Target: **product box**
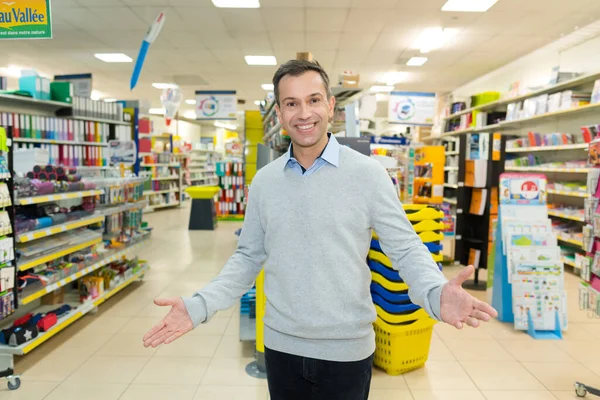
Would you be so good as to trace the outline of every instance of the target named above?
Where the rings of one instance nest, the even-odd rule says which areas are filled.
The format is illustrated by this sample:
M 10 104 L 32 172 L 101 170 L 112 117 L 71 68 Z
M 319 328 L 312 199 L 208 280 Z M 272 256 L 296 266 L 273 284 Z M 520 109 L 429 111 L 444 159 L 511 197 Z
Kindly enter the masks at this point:
M 53 305 L 60 304 L 64 303 L 64 287 L 59 289 L 45 295 L 41 298 L 41 304 L 44 305 Z
M 45 100 L 50 100 L 50 85 L 51 81 L 47 78 L 42 77 L 41 80 L 41 84 L 42 86 L 41 91 L 42 99 Z
M 358 88 L 359 86 L 360 76 L 358 73 L 354 73 L 346 71 L 341 75 L 340 80 L 340 85 L 344 88 Z
M 38 99 L 43 99 L 42 90 L 42 78 L 38 76 L 23 76 L 19 78 L 19 90 L 22 91 L 28 92 L 33 98 Z
M 73 104 L 73 85 L 69 82 L 59 81 L 57 82 L 50 82 L 50 99 L 54 101 L 65 102 L 63 103 Z
M 312 53 L 308 52 L 297 52 L 296 57 L 297 60 L 308 61 L 314 61 Z

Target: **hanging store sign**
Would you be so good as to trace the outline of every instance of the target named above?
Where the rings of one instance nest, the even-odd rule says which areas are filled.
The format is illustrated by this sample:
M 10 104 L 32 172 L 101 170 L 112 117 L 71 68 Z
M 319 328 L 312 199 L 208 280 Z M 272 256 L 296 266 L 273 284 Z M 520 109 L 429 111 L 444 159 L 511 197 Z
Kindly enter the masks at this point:
M 50 0 L 12 0 L 0 2 L 0 39 L 37 39 L 52 38 L 51 11 Z
M 196 120 L 236 120 L 237 102 L 236 91 L 196 91 Z
M 388 110 L 388 121 L 391 123 L 397 123 L 411 125 L 432 125 L 435 113 L 435 93 L 415 92 L 391 92 L 390 95 Z

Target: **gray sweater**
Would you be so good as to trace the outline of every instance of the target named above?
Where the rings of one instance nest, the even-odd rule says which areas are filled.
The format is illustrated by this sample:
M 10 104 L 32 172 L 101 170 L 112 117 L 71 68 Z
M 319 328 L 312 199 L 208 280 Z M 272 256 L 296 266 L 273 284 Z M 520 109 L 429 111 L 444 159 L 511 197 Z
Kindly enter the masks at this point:
M 377 316 L 370 295 L 371 274 L 366 262 L 373 230 L 378 234 L 382 248 L 409 287 L 411 301 L 421 306 L 434 318 L 440 319 L 440 294 L 446 280 L 408 221 L 387 172 L 379 163 L 342 145 L 338 167 L 328 163 L 310 176 L 301 176 L 286 167 L 286 157 L 281 157 L 260 170 L 254 178 L 251 186 L 245 220 L 237 249 L 214 280 L 191 297 L 182 299 L 195 326 L 208 321 L 216 312 L 233 306 L 252 285 L 264 265 L 266 305 L 264 344 L 270 349 L 301 356 L 333 361 L 356 361 L 369 357 L 375 350 L 373 323 Z

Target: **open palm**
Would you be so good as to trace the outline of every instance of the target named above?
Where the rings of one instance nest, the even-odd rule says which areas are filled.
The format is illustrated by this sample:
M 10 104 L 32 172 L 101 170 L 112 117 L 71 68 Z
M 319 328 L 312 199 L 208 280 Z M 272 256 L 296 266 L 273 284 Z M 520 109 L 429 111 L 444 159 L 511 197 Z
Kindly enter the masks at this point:
M 193 323 L 181 298 L 177 297 L 169 299 L 157 299 L 153 302 L 158 306 L 162 307 L 171 306 L 171 309 L 163 319 L 146 333 L 143 338 L 144 347 L 156 347 L 163 343 L 167 345 L 193 329 Z
M 473 297 L 462 288 L 462 284 L 474 273 L 474 267 L 471 265 L 462 270 L 456 277 L 451 280 L 443 287 L 441 297 L 441 320 L 460 329 L 461 329 L 465 323 L 470 326 L 475 327 L 479 327 L 479 321 L 488 321 L 492 318 L 497 317 L 497 311 L 488 304 Z

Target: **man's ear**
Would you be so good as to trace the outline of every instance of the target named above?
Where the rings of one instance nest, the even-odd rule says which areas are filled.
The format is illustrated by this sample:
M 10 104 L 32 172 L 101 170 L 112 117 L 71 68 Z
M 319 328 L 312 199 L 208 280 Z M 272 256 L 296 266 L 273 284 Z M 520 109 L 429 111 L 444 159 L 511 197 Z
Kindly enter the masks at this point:
M 283 121 L 280 108 L 278 104 L 275 104 L 275 108 L 276 114 L 281 124 Z
M 334 112 L 335 110 L 336 100 L 334 96 L 331 96 L 329 100 L 329 117 L 330 121 L 333 120 Z

